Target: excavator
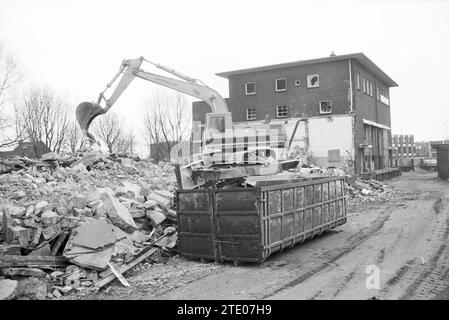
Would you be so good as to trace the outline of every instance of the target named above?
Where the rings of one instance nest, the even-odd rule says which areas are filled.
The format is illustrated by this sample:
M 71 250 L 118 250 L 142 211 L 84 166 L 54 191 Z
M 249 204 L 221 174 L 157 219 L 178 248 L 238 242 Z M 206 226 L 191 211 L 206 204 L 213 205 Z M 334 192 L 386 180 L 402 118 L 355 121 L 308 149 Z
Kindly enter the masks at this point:
M 287 141 L 284 125 L 267 121 L 261 124 L 245 125 L 233 125 L 231 113 L 225 99 L 215 90 L 204 84 L 201 80 L 193 78 L 171 68 L 150 61 L 142 57 L 134 59 L 127 59 L 123 60 L 118 71 L 100 94 L 96 102 L 81 102 L 76 109 L 77 120 L 84 135 L 88 137 L 90 144 L 96 143 L 96 137 L 88 130 L 92 122 L 97 116 L 107 113 L 130 84 L 135 77 L 140 78 L 161 85 L 202 100 L 210 106 L 212 112 L 206 114 L 204 130 L 194 126 L 193 137 L 200 135 L 201 154 L 209 156 L 210 163 L 229 164 L 242 157 L 238 154 L 245 153 L 244 157 L 247 163 L 247 154 L 255 153 L 256 157 L 260 153 L 264 158 L 267 153 L 278 160 L 287 160 L 286 150 L 291 141 Z M 143 62 L 148 63 L 158 68 L 181 79 L 177 79 L 148 72 L 142 69 Z M 118 82 L 109 98 L 104 95 L 119 78 Z M 261 164 L 260 160 L 255 162 Z
M 100 93 L 96 103 L 92 102 L 83 102 L 79 104 L 76 110 L 76 117 L 84 134 L 94 142 L 95 138 L 88 130 L 93 119 L 99 115 L 107 113 L 131 82 L 136 77 L 170 88 L 183 93 L 200 99 L 207 103 L 212 109 L 212 113 L 207 115 L 206 123 L 207 133 L 216 130 L 223 132 L 226 130 L 232 130 L 232 121 L 228 106 L 222 96 L 215 90 L 207 86 L 200 80 L 192 78 L 168 67 L 148 61 L 143 57 L 134 59 L 123 60 L 119 70 L 110 82 L 106 86 L 105 90 Z M 172 74 L 185 81 L 147 72 L 141 69 L 141 66 L 144 61 L 149 63 L 160 69 Z M 121 79 L 109 99 L 105 98 L 105 93 L 121 75 Z M 105 107 L 100 106 L 104 101 Z

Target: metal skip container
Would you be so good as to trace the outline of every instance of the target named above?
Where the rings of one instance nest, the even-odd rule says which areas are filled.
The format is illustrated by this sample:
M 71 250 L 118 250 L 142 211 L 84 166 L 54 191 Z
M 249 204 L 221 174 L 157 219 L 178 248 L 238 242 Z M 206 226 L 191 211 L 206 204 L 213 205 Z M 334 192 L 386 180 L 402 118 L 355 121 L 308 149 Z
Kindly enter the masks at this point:
M 270 181 L 258 182 L 254 187 L 244 188 L 181 190 L 177 192 L 178 246 L 180 254 L 185 257 L 226 261 L 263 262 L 272 254 L 316 236 L 345 223 L 347 219 L 345 185 L 343 176 L 302 181 Z

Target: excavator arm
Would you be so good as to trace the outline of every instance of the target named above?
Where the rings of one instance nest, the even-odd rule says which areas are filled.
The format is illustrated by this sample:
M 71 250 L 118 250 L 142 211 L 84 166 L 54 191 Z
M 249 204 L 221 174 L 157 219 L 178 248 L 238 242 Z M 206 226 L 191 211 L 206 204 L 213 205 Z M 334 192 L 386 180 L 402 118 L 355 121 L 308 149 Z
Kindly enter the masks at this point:
M 94 136 L 87 131 L 93 119 L 99 115 L 104 114 L 110 109 L 136 76 L 137 77 L 161 85 L 186 94 L 202 100 L 210 106 L 213 113 L 228 113 L 229 109 L 223 97 L 215 90 L 207 86 L 199 80 L 187 76 L 177 71 L 159 64 L 153 63 L 141 57 L 136 59 L 123 60 L 119 71 L 107 85 L 104 91 L 100 93 L 97 102 L 84 102 L 79 105 L 76 110 L 76 116 L 83 133 L 87 135 L 91 140 L 95 141 Z M 176 76 L 184 80 L 175 79 L 147 72 L 141 69 L 142 61 L 149 62 L 158 68 Z M 104 94 L 121 75 L 121 78 L 109 99 L 106 98 Z M 105 106 L 100 105 L 104 102 Z

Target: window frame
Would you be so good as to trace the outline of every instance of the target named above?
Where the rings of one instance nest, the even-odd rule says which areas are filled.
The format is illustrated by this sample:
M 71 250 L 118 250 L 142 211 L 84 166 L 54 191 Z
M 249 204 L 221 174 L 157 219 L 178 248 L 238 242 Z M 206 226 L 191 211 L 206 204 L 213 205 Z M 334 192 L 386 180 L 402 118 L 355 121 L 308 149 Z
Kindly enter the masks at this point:
M 319 103 L 319 110 L 320 114 L 332 114 L 333 110 L 332 100 L 330 99 L 326 100 L 320 100 Z M 323 102 L 329 102 L 330 104 L 330 111 L 328 112 L 323 112 L 321 106 Z
M 288 116 L 288 114 L 289 110 L 288 105 L 276 105 L 276 118 L 287 118 Z M 284 107 L 286 108 L 285 113 L 285 115 L 284 116 L 280 116 L 279 113 L 279 109 L 280 107 Z
M 366 93 L 366 80 L 363 76 L 362 78 L 362 92 L 365 93 Z
M 313 74 L 307 74 L 306 79 L 307 84 L 307 88 L 319 88 L 320 86 L 320 75 L 317 73 Z M 309 85 L 309 80 L 310 78 L 310 81 L 313 76 L 317 76 L 318 78 L 317 83 L 319 84 L 317 85 Z
M 280 92 L 287 91 L 288 86 L 287 82 L 287 78 L 278 78 L 276 79 L 275 80 L 275 90 L 276 92 Z M 280 80 L 284 80 L 285 82 L 285 89 L 278 89 L 278 81 Z
M 256 82 L 246 82 L 245 85 L 245 95 L 255 95 L 256 93 Z M 250 93 L 248 93 L 248 87 L 247 85 L 250 84 L 254 84 L 254 92 Z
M 255 108 L 247 108 L 246 111 L 246 120 L 249 121 L 257 120 L 257 109 Z M 252 110 L 250 111 L 254 110 L 254 118 L 250 118 L 249 115 L 249 111 Z
M 361 89 L 360 80 L 360 75 L 358 72 L 356 75 L 357 88 L 360 92 Z

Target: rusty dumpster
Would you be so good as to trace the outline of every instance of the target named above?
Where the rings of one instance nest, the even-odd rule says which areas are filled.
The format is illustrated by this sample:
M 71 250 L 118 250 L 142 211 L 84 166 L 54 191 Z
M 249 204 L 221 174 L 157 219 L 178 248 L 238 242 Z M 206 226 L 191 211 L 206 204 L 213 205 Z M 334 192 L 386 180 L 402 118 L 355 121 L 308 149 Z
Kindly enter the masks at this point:
M 178 242 L 179 253 L 185 257 L 226 261 L 262 262 L 272 254 L 321 234 L 346 222 L 346 204 L 345 185 L 343 176 L 302 181 L 266 181 L 258 183 L 253 187 L 246 188 L 181 190 L 177 192 Z

